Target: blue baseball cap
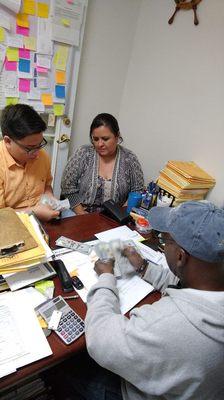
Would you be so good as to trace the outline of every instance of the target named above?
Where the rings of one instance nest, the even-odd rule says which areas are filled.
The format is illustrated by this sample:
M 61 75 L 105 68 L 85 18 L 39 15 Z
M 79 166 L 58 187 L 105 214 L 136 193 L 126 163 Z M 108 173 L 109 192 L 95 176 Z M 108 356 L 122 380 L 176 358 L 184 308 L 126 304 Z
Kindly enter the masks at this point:
M 220 262 L 224 261 L 224 210 L 217 207 L 212 203 L 207 201 L 188 201 L 174 208 L 166 207 L 153 207 L 149 212 L 147 217 L 152 228 L 161 232 L 168 232 L 178 245 L 184 249 L 191 255 L 201 260 L 209 262 Z

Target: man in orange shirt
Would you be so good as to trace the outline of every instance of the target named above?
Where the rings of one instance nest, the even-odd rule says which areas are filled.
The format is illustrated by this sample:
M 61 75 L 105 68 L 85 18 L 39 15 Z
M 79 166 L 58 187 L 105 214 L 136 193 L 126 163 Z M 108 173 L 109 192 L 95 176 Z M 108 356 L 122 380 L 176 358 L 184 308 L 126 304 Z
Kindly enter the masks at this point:
M 42 134 L 46 129 L 46 125 L 37 112 L 30 106 L 24 104 L 8 105 L 3 111 L 1 119 L 1 128 L 3 139 L 0 143 L 0 208 L 11 207 L 17 211 L 34 212 L 40 220 L 47 221 L 58 216 L 59 212 L 54 210 L 48 205 L 44 204 L 40 204 L 40 198 L 43 193 L 53 198 L 53 194 L 51 186 L 52 178 L 50 170 L 50 160 L 47 154 L 43 148 L 47 143 Z

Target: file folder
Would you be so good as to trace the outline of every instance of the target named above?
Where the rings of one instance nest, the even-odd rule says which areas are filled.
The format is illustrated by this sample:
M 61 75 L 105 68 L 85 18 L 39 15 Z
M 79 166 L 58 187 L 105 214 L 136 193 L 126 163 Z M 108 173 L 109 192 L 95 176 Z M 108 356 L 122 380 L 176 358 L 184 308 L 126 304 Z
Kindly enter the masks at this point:
M 11 255 L 15 253 L 23 252 L 34 248 L 38 246 L 37 243 L 23 223 L 12 208 L 8 207 L 6 208 L 0 209 L 0 224 L 2 228 L 0 231 L 0 257 L 3 257 Z

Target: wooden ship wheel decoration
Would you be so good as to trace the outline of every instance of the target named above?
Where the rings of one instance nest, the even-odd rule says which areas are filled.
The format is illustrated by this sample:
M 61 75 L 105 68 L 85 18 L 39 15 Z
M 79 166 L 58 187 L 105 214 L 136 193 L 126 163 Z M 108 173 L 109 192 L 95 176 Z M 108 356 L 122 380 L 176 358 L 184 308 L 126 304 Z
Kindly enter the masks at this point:
M 174 13 L 169 20 L 168 23 L 171 24 L 173 23 L 176 13 L 180 10 L 193 10 L 194 16 L 194 24 L 198 26 L 199 22 L 197 15 L 197 5 L 203 0 L 193 0 L 189 1 L 183 0 L 174 0 L 176 4 L 176 7 Z

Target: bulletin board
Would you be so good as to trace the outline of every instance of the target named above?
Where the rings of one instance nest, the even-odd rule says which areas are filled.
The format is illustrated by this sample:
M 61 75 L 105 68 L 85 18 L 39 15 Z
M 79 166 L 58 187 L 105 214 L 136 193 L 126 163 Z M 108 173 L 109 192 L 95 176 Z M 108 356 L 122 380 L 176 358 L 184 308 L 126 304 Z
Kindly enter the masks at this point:
M 66 111 L 71 95 L 70 91 L 71 83 L 75 73 L 73 63 L 75 51 L 79 48 L 80 44 L 84 12 L 85 0 L 0 0 L 0 110 L 9 104 L 25 103 L 31 106 L 39 113 L 52 113 L 56 116 L 62 116 Z

